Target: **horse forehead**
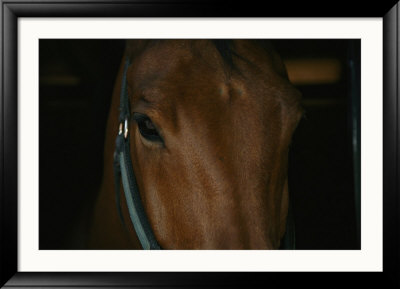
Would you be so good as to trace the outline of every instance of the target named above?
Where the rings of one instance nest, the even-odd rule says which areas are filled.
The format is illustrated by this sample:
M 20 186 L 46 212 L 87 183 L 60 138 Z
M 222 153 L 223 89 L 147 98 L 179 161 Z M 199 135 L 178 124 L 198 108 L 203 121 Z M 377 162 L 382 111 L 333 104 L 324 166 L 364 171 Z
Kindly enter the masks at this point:
M 209 90 L 222 91 L 220 88 L 226 81 L 220 59 L 218 59 L 217 51 L 208 46 L 206 51 L 203 51 L 202 55 L 197 55 L 195 50 L 194 45 L 187 42 L 173 41 L 166 41 L 165 44 L 155 46 L 148 49 L 139 57 L 135 61 L 133 68 L 133 75 L 131 75 L 134 90 L 149 97 L 162 98 L 168 95 L 170 97 L 177 96 L 181 99 L 183 90 L 187 92 L 207 89 Z M 181 93 L 175 94 L 179 91 Z
M 239 42 L 236 46 L 240 54 L 245 58 L 251 59 L 253 63 L 249 65 L 246 61 L 239 60 L 240 73 L 228 73 L 221 56 L 211 42 L 195 40 L 170 40 L 161 42 L 146 49 L 135 61 L 134 90 L 141 94 L 157 101 L 168 98 L 167 105 L 175 105 L 178 101 L 181 105 L 185 95 L 190 97 L 190 102 L 194 105 L 212 98 L 213 102 L 231 102 L 237 99 L 259 105 L 264 106 L 266 100 L 262 98 L 263 93 L 256 93 L 253 91 L 272 85 L 279 89 L 280 78 L 272 66 L 269 56 L 259 56 L 260 51 L 254 51 L 254 47 L 251 43 Z M 265 69 L 263 75 L 269 77 L 260 77 L 259 68 L 261 64 Z M 207 106 L 197 106 L 197 110 L 207 109 Z M 260 59 L 262 63 L 255 61 Z
M 152 85 L 157 81 L 170 82 L 169 84 L 176 84 L 191 81 L 191 78 L 203 79 L 206 78 L 217 78 L 219 74 L 222 77 L 223 72 L 217 60 L 217 51 L 208 46 L 206 50 L 202 52 L 202 56 L 198 55 L 195 50 L 194 45 L 186 42 L 174 41 L 165 41 L 165 43 L 157 45 L 146 50 L 137 60 L 135 70 L 135 78 L 143 85 L 149 84 Z M 195 85 L 197 82 L 191 82 Z

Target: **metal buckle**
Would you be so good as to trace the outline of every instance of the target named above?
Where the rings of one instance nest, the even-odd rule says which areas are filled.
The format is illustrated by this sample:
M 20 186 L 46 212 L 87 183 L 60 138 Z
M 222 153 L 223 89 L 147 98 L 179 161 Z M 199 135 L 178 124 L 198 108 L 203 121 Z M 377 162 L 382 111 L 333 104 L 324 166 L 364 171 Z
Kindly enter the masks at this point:
M 124 124 L 125 128 L 124 137 L 126 139 L 128 135 L 128 131 L 129 133 L 128 128 L 128 120 L 129 119 L 125 118 L 125 123 Z
M 124 138 L 126 139 L 128 135 L 129 131 L 128 126 L 128 120 L 126 117 L 124 123 L 121 122 L 119 125 L 119 130 L 118 135 L 121 135 L 124 131 Z

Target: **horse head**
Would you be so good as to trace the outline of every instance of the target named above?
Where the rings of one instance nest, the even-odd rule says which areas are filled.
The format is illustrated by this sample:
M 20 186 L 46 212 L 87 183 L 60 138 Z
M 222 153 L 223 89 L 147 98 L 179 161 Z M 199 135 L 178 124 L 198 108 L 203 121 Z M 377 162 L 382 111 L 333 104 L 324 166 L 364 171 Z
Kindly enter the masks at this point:
M 150 226 L 158 243 L 165 249 L 278 249 L 285 230 L 289 202 L 288 187 L 288 153 L 292 135 L 302 114 L 299 92 L 289 82 L 284 65 L 268 42 L 251 40 L 129 40 L 127 45 L 114 93 L 108 122 L 105 152 L 105 165 L 103 185 L 96 208 L 94 232 L 113 230 L 114 239 L 119 238 L 117 247 L 135 247 L 139 245 L 132 224 L 126 224 L 128 230 L 124 232 L 115 212 L 112 173 L 114 141 L 119 126 L 118 109 L 120 103 L 121 85 L 125 80 L 130 113 L 128 122 L 130 155 L 142 203 Z M 122 209 L 125 220 L 129 220 L 129 212 L 122 197 Z M 106 238 L 107 233 L 94 239 Z

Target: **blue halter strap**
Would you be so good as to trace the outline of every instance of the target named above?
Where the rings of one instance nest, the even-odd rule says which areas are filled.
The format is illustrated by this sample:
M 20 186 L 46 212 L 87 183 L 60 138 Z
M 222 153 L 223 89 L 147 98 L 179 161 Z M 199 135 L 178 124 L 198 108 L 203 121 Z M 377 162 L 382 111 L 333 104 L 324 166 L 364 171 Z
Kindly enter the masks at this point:
M 129 124 L 130 118 L 129 99 L 127 89 L 127 71 L 130 64 L 129 60 L 127 60 L 124 67 L 120 98 L 119 132 L 116 141 L 116 145 L 114 155 L 114 172 L 116 196 L 116 200 L 118 213 L 123 223 L 125 223 L 121 209 L 120 184 L 122 178 L 123 189 L 131 221 L 143 249 L 161 249 L 155 237 L 142 204 L 142 203 L 131 160 L 129 134 Z

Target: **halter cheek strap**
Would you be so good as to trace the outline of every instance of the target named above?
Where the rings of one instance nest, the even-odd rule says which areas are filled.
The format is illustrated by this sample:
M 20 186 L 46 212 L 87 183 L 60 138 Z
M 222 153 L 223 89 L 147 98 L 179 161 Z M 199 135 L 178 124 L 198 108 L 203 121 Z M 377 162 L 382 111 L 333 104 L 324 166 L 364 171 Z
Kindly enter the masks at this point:
M 120 191 L 120 183 L 122 178 L 123 189 L 125 196 L 126 202 L 129 212 L 130 218 L 143 249 L 161 249 L 154 235 L 143 207 L 138 187 L 134 173 L 131 158 L 129 136 L 129 122 L 130 118 L 129 107 L 129 100 L 127 90 L 127 83 L 126 79 L 127 75 L 127 71 L 130 64 L 128 59 L 124 67 L 120 99 L 119 133 L 116 139 L 116 145 L 114 155 L 114 176 L 117 208 L 119 216 L 123 223 L 125 223 L 121 209 L 120 200 L 121 202 Z

